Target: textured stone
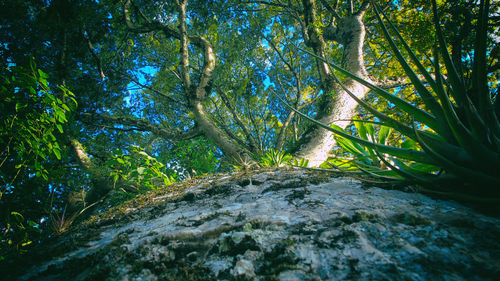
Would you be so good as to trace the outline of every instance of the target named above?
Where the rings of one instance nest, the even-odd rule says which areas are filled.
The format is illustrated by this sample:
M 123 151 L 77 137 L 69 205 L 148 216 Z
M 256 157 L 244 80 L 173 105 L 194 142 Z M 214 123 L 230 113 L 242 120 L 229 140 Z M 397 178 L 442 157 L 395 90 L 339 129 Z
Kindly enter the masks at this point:
M 480 214 L 455 202 L 436 200 L 420 194 L 364 186 L 351 178 L 332 178 L 328 175 L 296 170 L 268 170 L 206 179 L 186 189 L 184 195 L 176 199 L 160 195 L 149 194 L 143 206 L 128 207 L 125 212 L 109 210 L 92 223 L 84 224 L 59 237 L 44 243 L 29 257 L 20 262 L 11 261 L 2 267 L 6 280 L 240 280 L 496 280 L 500 274 L 500 220 Z

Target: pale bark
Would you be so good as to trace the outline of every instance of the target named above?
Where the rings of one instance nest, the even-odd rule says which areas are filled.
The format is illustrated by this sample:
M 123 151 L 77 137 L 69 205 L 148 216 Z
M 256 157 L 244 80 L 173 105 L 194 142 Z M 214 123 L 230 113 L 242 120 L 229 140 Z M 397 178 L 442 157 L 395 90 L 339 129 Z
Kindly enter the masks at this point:
M 84 202 L 83 206 L 90 205 L 100 200 L 107 194 L 112 190 L 112 184 L 109 179 L 108 175 L 101 170 L 95 167 L 95 166 L 82 145 L 77 139 L 69 138 L 70 142 L 74 150 L 75 155 L 79 161 L 80 166 L 84 172 L 90 175 L 91 183 L 91 187 L 89 191 L 85 195 Z M 74 210 L 79 209 L 74 206 L 69 206 L 69 210 Z
M 215 144 L 229 158 L 235 161 L 239 161 L 248 158 L 248 153 L 245 148 L 232 139 L 221 129 L 215 124 L 206 110 L 204 104 L 213 79 L 212 75 L 215 67 L 216 58 L 211 43 L 205 38 L 201 36 L 189 35 L 187 29 L 186 8 L 187 0 L 175 1 L 178 9 L 179 19 L 179 29 L 164 25 L 163 23 L 147 20 L 147 23 L 138 25 L 132 21 L 130 12 L 131 4 L 131 0 L 126 0 L 124 6 L 124 18 L 127 25 L 130 30 L 138 33 L 146 33 L 155 30 L 162 30 L 166 37 L 173 37 L 180 41 L 181 45 L 180 55 L 181 69 L 181 75 L 187 107 L 192 111 L 198 130 Z M 188 47 L 190 43 L 202 50 L 204 61 L 201 76 L 198 83 L 191 81 L 189 48 Z
M 337 24 L 328 27 L 321 31 L 317 26 L 316 5 L 315 0 L 303 0 L 305 25 L 307 29 L 305 33 L 307 45 L 311 47 L 316 55 L 327 60 L 325 49 L 325 40 L 332 40 L 344 46 L 343 66 L 352 73 L 365 79 L 369 80 L 365 67 L 363 55 L 363 43 L 365 36 L 365 29 L 362 19 L 367 5 L 363 5 L 361 10 L 355 13 L 353 12 L 346 16 L 337 20 Z M 320 122 L 330 125 L 334 124 L 344 128 L 348 126 L 350 121 L 356 114 L 357 102 L 352 98 L 336 83 L 331 69 L 326 62 L 318 60 L 317 63 L 324 96 L 318 116 Z M 306 142 L 301 146 L 296 156 L 300 158 L 309 159 L 309 166 L 318 166 L 328 159 L 328 155 L 336 143 L 331 131 L 315 127 L 305 137 Z M 368 92 L 367 88 L 351 79 L 343 81 L 345 88 L 359 98 L 363 98 Z

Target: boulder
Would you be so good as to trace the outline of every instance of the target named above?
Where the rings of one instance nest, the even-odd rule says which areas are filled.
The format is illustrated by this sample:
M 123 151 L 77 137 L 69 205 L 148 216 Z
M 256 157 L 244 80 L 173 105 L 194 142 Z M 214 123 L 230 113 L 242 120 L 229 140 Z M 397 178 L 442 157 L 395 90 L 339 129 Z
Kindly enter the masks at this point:
M 354 179 L 298 169 L 287 170 L 277 169 L 213 176 L 175 185 L 158 192 L 151 192 L 93 217 L 64 234 L 43 243 L 22 261 L 4 266 L 2 276 L 9 280 L 251 280 L 500 280 L 500 220 L 480 213 L 452 201 L 437 200 L 418 193 L 384 189 L 364 184 Z

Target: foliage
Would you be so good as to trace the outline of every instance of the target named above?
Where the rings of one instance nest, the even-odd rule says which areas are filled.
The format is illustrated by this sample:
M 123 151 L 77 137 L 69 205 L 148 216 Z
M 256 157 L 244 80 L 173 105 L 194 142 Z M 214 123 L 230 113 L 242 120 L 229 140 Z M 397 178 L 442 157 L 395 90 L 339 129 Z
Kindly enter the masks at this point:
M 238 159 L 238 161 L 232 165 L 234 170 L 237 171 L 247 171 L 250 169 L 254 168 L 259 167 L 259 163 L 258 162 L 254 160 L 254 158 L 258 159 L 259 157 L 258 155 L 253 157 L 248 157 L 250 156 L 246 155 L 240 159 Z
M 0 233 L 0 250 L 1 248 L 0 261 L 5 259 L 7 255 L 14 251 L 19 254 L 22 254 L 26 252 L 29 245 L 40 236 L 40 232 L 39 225 L 35 222 L 31 220 L 23 218 L 25 217 L 17 212 L 12 211 L 6 222 L 6 226 L 1 229 L 3 233 Z
M 43 166 L 48 157 L 55 156 L 56 160 L 61 160 L 60 134 L 64 133 L 63 126 L 68 122 L 67 114 L 76 108 L 77 104 L 73 94 L 63 86 L 59 87 L 60 93 L 56 94 L 49 88 L 47 79 L 48 75 L 41 70 L 32 62 L 29 69 L 18 66 L 12 66 L 7 72 L 7 76 L 2 77 L 2 86 L 0 90 L 2 126 L 0 133 L 1 147 L 2 145 L 0 168 L 5 169 L 4 165 L 14 166 L 17 171 L 13 178 L 0 172 L 0 179 L 4 188 L 12 185 L 16 179 L 21 169 L 27 169 L 31 171 L 38 177 L 48 180 L 48 170 Z
M 361 167 L 369 169 L 371 168 L 384 170 L 384 164 L 380 162 L 375 152 L 372 148 L 361 145 L 342 136 L 334 135 L 335 138 L 339 146 L 355 157 L 353 161 L 345 159 L 339 158 L 330 159 L 322 165 L 323 167 L 331 165 L 335 167 L 344 167 L 349 170 L 356 169 L 357 167 Z M 353 121 L 353 122 L 360 138 L 369 141 L 384 145 L 388 145 L 388 138 L 392 132 L 392 128 L 385 126 L 381 126 L 379 131 L 376 134 L 374 124 L 357 120 Z M 343 129 L 335 125 L 331 125 L 337 130 L 345 132 Z
M 414 117 L 412 124 L 405 124 L 378 111 L 368 104 L 352 95 L 364 108 L 380 119 L 385 126 L 390 127 L 416 142 L 422 149 L 393 147 L 353 136 L 343 131 L 323 125 L 327 129 L 342 137 L 372 150 L 380 160 L 400 175 L 432 188 L 440 192 L 450 192 L 450 195 L 463 194 L 485 197 L 498 196 L 500 157 L 500 124 L 493 105 L 493 94 L 490 90 L 486 70 L 486 58 L 488 51 L 486 47 L 487 25 L 489 1 L 481 1 L 474 51 L 474 60 L 470 82 L 462 79 L 456 71 L 457 68 L 451 60 L 438 17 L 436 4 L 433 0 L 434 23 L 438 44 L 434 51 L 434 76 L 422 65 L 406 42 L 400 35 L 392 23 L 387 21 L 402 47 L 397 46 L 381 18 L 379 8 L 375 10 L 386 39 L 390 43 L 392 51 L 410 79 L 416 92 L 422 99 L 425 104 L 426 111 L 393 95 L 369 82 L 359 78 L 333 63 L 328 64 L 341 73 L 358 81 L 371 89 L 381 98 L 386 99 L 395 104 L 396 108 Z M 431 164 L 442 167 L 446 172 L 441 174 L 429 173 L 423 169 L 417 171 L 408 167 L 407 162 Z M 401 50 L 405 50 L 408 54 L 410 62 L 416 66 L 426 80 L 422 81 L 409 64 L 408 60 L 402 55 Z M 456 186 L 434 184 L 452 181 Z M 385 158 L 380 152 L 391 155 Z M 444 64 L 445 80 L 441 59 Z M 431 130 L 421 130 L 428 127 Z M 406 160 L 406 162 L 401 161 L 397 158 Z
M 169 152 L 167 156 L 174 164 L 171 165 L 178 175 L 182 175 L 188 173 L 192 176 L 198 175 L 201 176 L 210 173 L 214 173 L 219 166 L 220 162 L 220 156 L 217 155 L 217 148 L 211 141 L 201 138 L 195 138 L 197 139 L 176 142 L 173 148 Z
M 158 189 L 170 185 L 176 181 L 174 177 L 167 171 L 165 165 L 160 162 L 155 158 L 146 153 L 142 148 L 135 146 L 130 146 L 129 154 L 117 149 L 111 159 L 104 164 L 110 169 L 110 175 L 113 179 L 115 189 L 120 179 L 123 181 L 117 187 L 124 192 L 142 193 L 143 191 Z
M 308 160 L 303 158 L 299 160 L 297 158 L 293 158 L 292 162 L 292 166 L 301 167 L 308 167 L 308 162 L 309 162 Z
M 342 149 L 353 157 L 349 158 L 340 155 L 324 162 L 320 167 L 325 168 L 335 168 L 333 169 L 349 172 L 354 172 L 359 170 L 371 176 L 382 177 L 389 180 L 401 177 L 401 175 L 391 169 L 380 157 L 384 157 L 392 165 L 406 165 L 408 170 L 418 173 L 426 172 L 429 173 L 437 173 L 441 169 L 435 165 L 410 161 L 403 163 L 396 159 L 389 159 L 387 154 L 383 155 L 379 153 L 372 147 L 363 145 L 342 136 L 335 135 L 337 142 Z M 389 141 L 393 132 L 392 128 L 382 125 L 379 126 L 379 130 L 374 126 L 378 123 L 357 120 L 353 122 L 360 138 L 375 143 L 382 145 L 390 145 L 405 149 L 419 150 L 418 143 L 410 139 Z M 342 128 L 332 125 L 337 130 L 346 133 Z
M 0 205 L 4 208 L 0 217 L 0 247 L 3 251 L 7 251 L 13 247 L 19 252 L 25 247 L 31 244 L 34 235 L 39 232 L 38 224 L 33 221 L 30 214 L 23 214 L 34 199 L 40 201 L 39 196 L 45 193 L 40 188 L 32 189 L 31 181 L 37 177 L 47 182 L 51 176 L 53 163 L 61 160 L 65 154 L 62 148 L 64 127 L 68 121 L 68 115 L 75 110 L 77 104 L 72 93 L 64 87 L 60 86 L 56 92 L 50 89 L 47 74 L 36 67 L 32 60 L 28 68 L 17 65 L 5 66 L 2 70 L 0 94 L 0 151 Z M 31 196 L 18 198 L 24 193 Z
M 282 167 L 289 163 L 289 162 L 292 158 L 292 156 L 284 151 L 277 151 L 273 149 L 268 150 L 270 151 L 265 152 L 264 156 L 261 158 L 260 165 L 264 167 Z

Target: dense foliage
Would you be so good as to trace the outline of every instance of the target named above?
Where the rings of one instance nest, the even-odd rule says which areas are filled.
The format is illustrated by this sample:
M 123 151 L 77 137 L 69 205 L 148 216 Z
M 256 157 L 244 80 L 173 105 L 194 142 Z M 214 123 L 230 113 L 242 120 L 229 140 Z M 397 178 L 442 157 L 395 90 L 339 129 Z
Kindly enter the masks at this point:
M 68 115 L 75 110 L 77 104 L 73 94 L 64 87 L 59 87 L 58 91 L 50 90 L 47 80 L 48 76 L 32 62 L 27 68 L 18 65 L 14 65 L 3 69 L 0 93 L 0 114 L 2 121 L 0 135 L 0 188 L 0 227 L 2 231 L 0 249 L 4 251 L 12 246 L 19 251 L 32 242 L 31 234 L 39 232 L 38 221 L 32 220 L 42 215 L 47 215 L 47 211 L 53 204 L 46 199 L 54 196 L 55 186 L 48 187 L 50 181 L 57 181 L 58 168 L 66 154 L 63 150 L 64 146 L 64 128 L 68 120 Z
M 379 176 L 384 180 L 410 180 L 434 191 L 498 198 L 499 128 L 498 78 L 500 67 L 498 56 L 499 4 L 476 0 L 423 1 L 318 0 L 224 1 L 187 0 L 163 1 L 139 0 L 72 1 L 66 0 L 32 1 L 7 0 L 0 2 L 0 117 L 0 252 L 18 251 L 44 236 L 62 233 L 74 220 L 152 189 L 166 188 L 173 182 L 210 173 L 264 166 L 312 166 L 306 155 L 329 145 L 322 168 Z M 338 135 L 329 135 L 307 119 L 319 119 Z M 480 181 L 482 188 L 472 187 Z

